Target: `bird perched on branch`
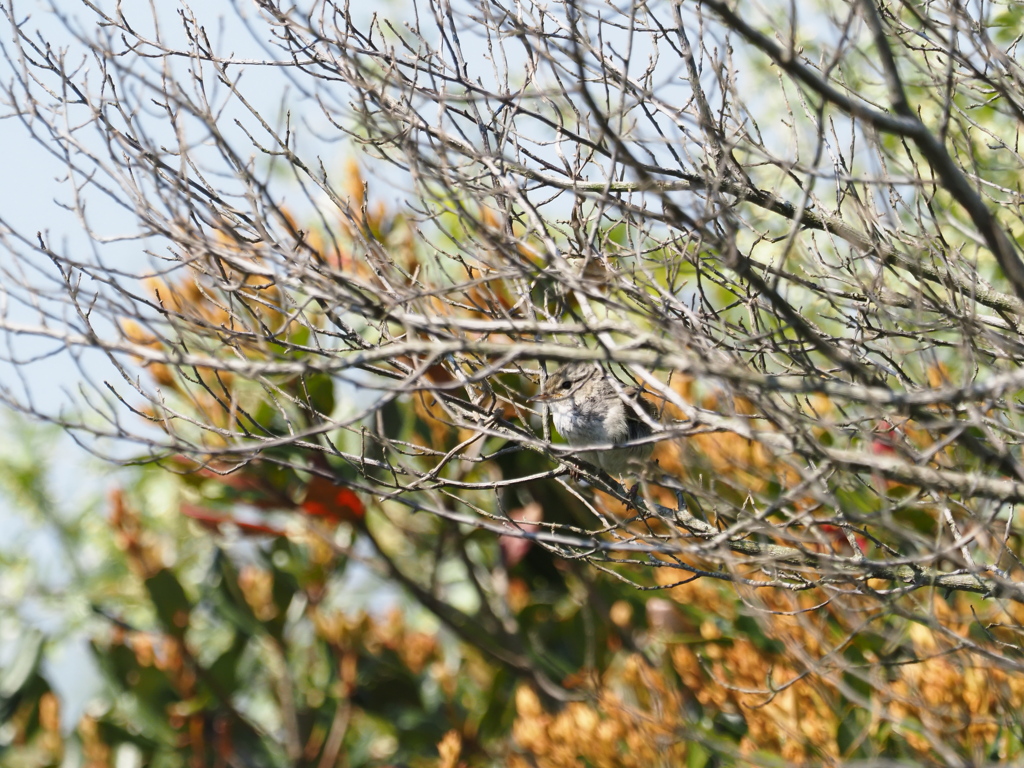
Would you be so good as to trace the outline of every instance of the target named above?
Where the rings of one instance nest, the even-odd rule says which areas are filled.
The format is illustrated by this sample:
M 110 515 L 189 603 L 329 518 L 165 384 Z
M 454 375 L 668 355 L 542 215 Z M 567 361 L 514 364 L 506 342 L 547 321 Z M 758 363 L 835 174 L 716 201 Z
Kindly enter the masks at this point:
M 631 444 L 649 437 L 653 432 L 651 423 L 658 420 L 653 406 L 641 398 L 638 388 L 621 386 L 598 363 L 570 363 L 560 367 L 546 379 L 540 393 L 531 399 L 546 403 L 551 410 L 556 429 L 570 446 L 589 448 L 575 453 L 578 457 L 613 475 L 639 474 L 654 448 L 651 442 Z

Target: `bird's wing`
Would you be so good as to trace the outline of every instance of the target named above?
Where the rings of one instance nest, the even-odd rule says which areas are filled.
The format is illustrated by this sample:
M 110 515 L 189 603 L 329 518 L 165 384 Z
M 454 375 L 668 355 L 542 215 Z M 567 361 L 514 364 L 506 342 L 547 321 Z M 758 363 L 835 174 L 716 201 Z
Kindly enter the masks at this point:
M 638 440 L 649 436 L 653 433 L 650 426 L 634 409 L 634 404 L 639 405 L 649 419 L 655 422 L 659 421 L 655 406 L 642 398 L 640 389 L 631 387 L 624 390 L 630 402 L 626 403 L 626 416 L 628 441 Z

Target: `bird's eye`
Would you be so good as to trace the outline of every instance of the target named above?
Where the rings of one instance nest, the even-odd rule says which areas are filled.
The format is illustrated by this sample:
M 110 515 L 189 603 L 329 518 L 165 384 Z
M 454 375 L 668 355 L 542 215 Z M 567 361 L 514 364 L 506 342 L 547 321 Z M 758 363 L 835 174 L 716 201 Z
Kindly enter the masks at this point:
M 567 380 L 561 384 L 560 389 L 565 390 L 569 390 L 572 386 L 572 382 Z

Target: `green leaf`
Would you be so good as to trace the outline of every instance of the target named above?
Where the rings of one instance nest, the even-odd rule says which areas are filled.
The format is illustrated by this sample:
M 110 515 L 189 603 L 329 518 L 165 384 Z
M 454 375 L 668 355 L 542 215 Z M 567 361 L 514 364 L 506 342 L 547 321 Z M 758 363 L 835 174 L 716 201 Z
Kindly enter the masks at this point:
M 837 730 L 836 741 L 841 755 L 848 758 L 854 756 L 851 752 L 854 746 L 861 742 L 865 726 L 865 716 L 869 717 L 869 713 L 861 708 L 854 707 L 848 710 L 841 719 Z
M 318 373 L 305 377 L 303 384 L 308 404 L 313 412 L 311 416 L 329 416 L 333 411 L 335 407 L 334 381 L 330 374 L 324 373 Z
M 39 665 L 44 645 L 44 636 L 40 631 L 33 629 L 27 629 L 18 640 L 18 647 L 14 653 L 12 661 L 0 672 L 0 699 L 7 699 L 18 693 L 36 671 Z
M 207 579 L 206 585 L 210 590 L 204 594 L 204 599 L 210 599 L 216 607 L 220 616 L 245 636 L 257 636 L 265 633 L 265 628 L 255 615 L 238 586 L 239 575 L 230 559 L 222 550 L 218 549 L 216 554 L 212 577 Z
M 763 652 L 773 654 L 781 654 L 785 652 L 785 647 L 784 643 L 766 636 L 757 620 L 749 616 L 740 616 L 734 623 L 735 628 L 749 639 L 757 649 Z
M 719 712 L 714 716 L 713 721 L 715 728 L 718 733 L 727 734 L 738 740 L 745 736 L 749 730 L 745 719 L 741 713 Z
M 145 585 L 161 623 L 170 634 L 181 637 L 187 627 L 192 607 L 181 584 L 169 569 L 161 569 L 145 580 Z
M 711 755 L 699 742 L 691 741 L 687 746 L 687 768 L 705 768 L 709 763 Z
M 212 663 L 207 671 L 210 683 L 214 689 L 215 695 L 230 698 L 239 686 L 238 669 L 239 662 L 248 644 L 249 637 L 237 631 L 231 646 Z
M 516 713 L 514 699 L 512 693 L 516 680 L 506 668 L 502 667 L 494 676 L 492 683 L 485 699 L 487 706 L 478 724 L 478 732 L 481 738 L 494 738 L 500 736 L 510 728 Z

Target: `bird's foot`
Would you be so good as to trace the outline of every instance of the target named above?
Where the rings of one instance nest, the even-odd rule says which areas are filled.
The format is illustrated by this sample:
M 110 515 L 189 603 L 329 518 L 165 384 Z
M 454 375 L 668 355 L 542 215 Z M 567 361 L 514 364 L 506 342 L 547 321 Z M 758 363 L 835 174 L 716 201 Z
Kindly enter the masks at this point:
M 627 495 L 628 502 L 630 506 L 635 508 L 639 498 L 640 486 L 640 481 L 634 483 L 632 487 L 628 490 Z

